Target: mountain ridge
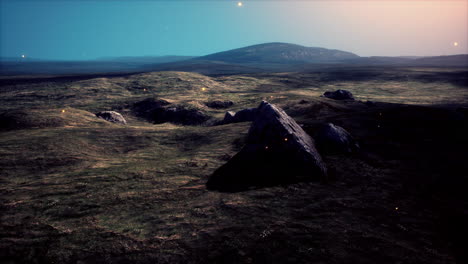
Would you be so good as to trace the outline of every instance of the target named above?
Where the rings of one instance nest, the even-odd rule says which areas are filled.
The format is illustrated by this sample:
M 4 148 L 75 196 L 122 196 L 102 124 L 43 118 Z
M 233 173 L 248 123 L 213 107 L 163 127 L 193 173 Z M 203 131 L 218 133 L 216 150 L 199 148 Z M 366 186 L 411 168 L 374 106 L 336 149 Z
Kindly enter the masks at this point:
M 220 61 L 228 63 L 279 63 L 283 64 L 312 63 L 329 62 L 340 61 L 346 59 L 359 58 L 359 56 L 350 52 L 333 49 L 329 49 L 317 47 L 308 47 L 294 44 L 279 42 L 258 44 L 230 50 L 215 53 L 195 58 L 192 60 Z

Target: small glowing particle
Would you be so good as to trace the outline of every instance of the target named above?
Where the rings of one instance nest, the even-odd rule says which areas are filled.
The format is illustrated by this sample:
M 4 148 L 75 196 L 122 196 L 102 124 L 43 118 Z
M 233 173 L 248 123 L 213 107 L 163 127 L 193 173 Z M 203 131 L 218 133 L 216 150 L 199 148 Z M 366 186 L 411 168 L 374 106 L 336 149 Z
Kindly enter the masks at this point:
M 378 128 L 380 128 L 380 125 L 377 125 Z
M 399 207 L 395 207 L 395 210 L 398 211 L 399 209 Z
M 457 42 L 453 42 L 453 46 L 455 46 L 455 47 L 459 45 L 459 43 Z
M 382 116 L 382 113 L 379 113 L 380 116 Z
M 144 91 L 147 91 L 147 89 L 144 89 Z
M 265 150 L 268 150 L 270 148 L 267 146 L 265 146 Z
M 62 109 L 61 112 L 64 113 L 65 113 L 65 109 Z
M 206 88 L 204 87 L 200 89 L 203 91 L 206 91 Z
M 20 56 L 23 58 L 27 57 L 23 54 L 23 55 Z
M 239 1 L 237 4 L 238 7 L 242 7 L 243 6 L 243 2 Z
M 284 138 L 284 141 L 288 141 L 288 138 Z

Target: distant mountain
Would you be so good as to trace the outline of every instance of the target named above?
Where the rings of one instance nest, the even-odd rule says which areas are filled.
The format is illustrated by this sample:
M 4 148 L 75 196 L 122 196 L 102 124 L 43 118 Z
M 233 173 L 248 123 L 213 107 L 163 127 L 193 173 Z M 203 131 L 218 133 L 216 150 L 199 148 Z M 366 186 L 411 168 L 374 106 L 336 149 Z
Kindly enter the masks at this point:
M 188 60 L 194 58 L 189 56 L 162 56 L 158 57 L 152 56 L 146 56 L 144 57 L 118 57 L 114 58 L 110 57 L 86 61 L 52 61 L 29 58 L 8 58 L 6 57 L 0 58 L 0 75 L 17 75 L 40 74 L 86 74 L 93 73 L 134 72 L 147 71 L 145 67 L 147 65 L 157 65 L 161 64 Z
M 406 66 L 425 66 L 448 67 L 464 67 L 468 66 L 468 54 L 461 54 L 459 55 L 440 56 L 422 57 L 411 56 L 389 57 L 378 56 L 368 57 L 362 57 L 344 60 L 343 62 L 347 64 L 372 65 L 383 65 Z
M 324 63 L 337 62 L 348 59 L 358 58 L 360 57 L 355 54 L 348 52 L 315 47 L 307 47 L 294 44 L 284 43 L 266 43 L 217 53 L 195 58 L 195 60 L 213 61 L 217 61 L 229 63 L 246 64 L 250 63 L 259 64 L 289 64 L 312 63 Z
M 156 57 L 152 56 L 138 57 L 127 57 L 105 58 L 89 61 L 49 61 L 30 58 L 0 58 L 0 75 L 38 75 L 113 73 L 127 73 L 161 71 L 179 71 L 196 72 L 208 75 L 222 75 L 267 72 L 306 71 L 312 69 L 340 66 L 399 66 L 468 67 L 468 54 L 445 56 L 423 57 L 411 56 L 389 57 L 380 56 L 370 57 L 361 57 L 350 52 L 314 47 L 306 47 L 298 45 L 285 43 L 266 43 L 212 54 L 200 57 L 180 56 L 168 56 Z
M 464 67 L 468 66 L 468 54 L 459 54 L 459 55 L 437 56 L 427 57 L 415 59 L 411 62 L 412 64 L 424 66 L 460 66 Z
M 139 56 L 141 57 L 136 56 L 114 57 L 107 57 L 99 58 L 98 61 L 109 61 L 120 62 L 141 63 L 146 63 L 144 64 L 153 63 L 167 63 L 181 61 L 188 60 L 196 57 L 192 56 L 179 56 L 171 55 L 169 56 Z
M 27 61 L 29 62 L 46 61 L 42 59 L 33 58 L 29 57 L 21 58 L 23 57 L 0 57 L 0 62 L 23 62 Z

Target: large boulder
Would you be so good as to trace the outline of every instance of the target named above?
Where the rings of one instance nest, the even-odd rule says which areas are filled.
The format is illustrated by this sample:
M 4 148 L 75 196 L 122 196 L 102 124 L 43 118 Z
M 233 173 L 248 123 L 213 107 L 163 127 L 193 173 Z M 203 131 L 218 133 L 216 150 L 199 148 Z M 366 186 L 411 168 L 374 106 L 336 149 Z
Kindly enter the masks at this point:
M 114 111 L 102 111 L 95 114 L 98 117 L 110 122 L 117 123 L 121 124 L 126 125 L 127 123 L 123 116 L 119 113 Z
M 336 100 L 354 100 L 352 93 L 346 90 L 342 90 L 340 89 L 338 90 L 333 92 L 329 91 L 326 92 L 322 95 L 325 97 Z
M 228 101 L 215 100 L 214 101 L 206 102 L 205 105 L 211 108 L 220 109 L 231 107 L 234 103 L 232 101 L 226 100 Z
M 313 139 L 290 117 L 281 109 L 269 103 L 263 101 L 257 109 L 256 117 L 249 130 L 245 147 L 225 164 L 216 170 L 210 177 L 207 183 L 207 189 L 232 192 L 252 188 L 322 179 L 326 177 L 327 171 L 325 165 L 315 147 Z
M 341 127 L 330 123 L 326 123 L 320 127 L 317 131 L 314 136 L 317 146 L 322 153 L 350 153 L 355 151 L 359 149 L 359 145 L 351 135 L 351 134 Z

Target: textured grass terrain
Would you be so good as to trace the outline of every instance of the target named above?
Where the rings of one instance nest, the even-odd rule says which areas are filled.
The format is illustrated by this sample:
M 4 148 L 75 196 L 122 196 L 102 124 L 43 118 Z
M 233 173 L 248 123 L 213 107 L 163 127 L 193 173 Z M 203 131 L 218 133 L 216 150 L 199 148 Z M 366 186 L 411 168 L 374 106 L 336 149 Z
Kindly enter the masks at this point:
M 466 234 L 466 172 L 467 121 L 468 87 L 465 69 L 407 68 L 346 69 L 340 68 L 307 73 L 289 73 L 213 76 L 179 72 L 160 72 L 86 79 L 46 78 L 33 80 L 2 77 L 0 91 L 0 210 L 0 258 L 11 263 L 214 263 L 451 263 L 464 260 L 463 245 L 456 242 Z M 326 121 L 342 126 L 355 136 L 363 149 L 358 155 L 324 155 L 331 177 L 329 182 L 309 182 L 234 193 L 208 192 L 205 187 L 207 177 L 241 148 L 250 123 L 246 122 L 217 126 L 184 126 L 167 123 L 155 125 L 135 116 L 130 105 L 147 98 L 157 98 L 203 110 L 215 119 L 222 118 L 226 110 L 209 109 L 203 103 L 214 99 L 231 100 L 235 103 L 228 111 L 256 107 L 263 98 L 280 106 L 312 135 L 319 124 Z M 370 105 L 360 102 L 341 102 L 319 97 L 325 90 L 350 89 L 358 100 L 383 102 Z M 128 126 L 113 124 L 96 117 L 92 114 L 103 109 L 121 112 L 128 121 Z

